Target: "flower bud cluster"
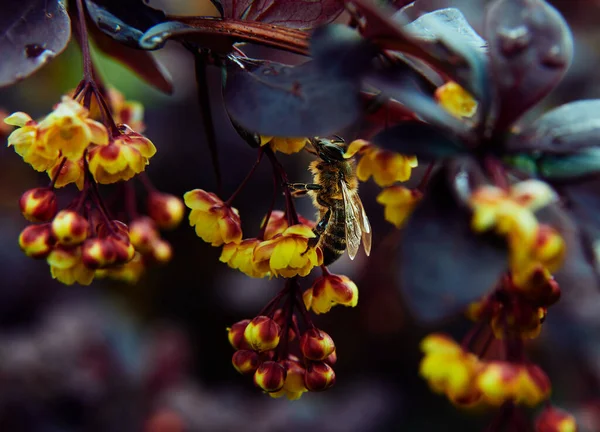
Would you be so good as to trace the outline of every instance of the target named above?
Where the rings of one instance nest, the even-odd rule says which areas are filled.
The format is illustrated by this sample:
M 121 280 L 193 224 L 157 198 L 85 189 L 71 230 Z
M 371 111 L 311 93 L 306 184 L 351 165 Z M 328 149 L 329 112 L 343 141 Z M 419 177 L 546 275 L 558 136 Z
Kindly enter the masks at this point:
M 228 331 L 228 337 L 231 344 L 236 351 L 233 356 L 232 363 L 235 369 L 242 374 L 248 375 L 252 374 L 255 385 L 272 397 L 286 396 L 290 400 L 298 399 L 305 391 L 323 391 L 335 384 L 335 374 L 332 367 L 336 360 L 335 345 L 331 337 L 323 331 L 313 327 L 298 335 L 298 328 L 295 315 L 291 318 L 294 325 L 289 327 L 286 322 L 288 319 L 280 308 L 274 314 L 272 318 L 267 316 L 258 316 L 251 320 L 244 320 L 234 324 Z M 289 353 L 288 348 L 291 341 L 297 341 L 301 358 Z M 287 327 L 287 336 L 283 334 Z
M 52 220 L 48 220 L 41 224 L 27 226 L 21 233 L 19 237 L 19 243 L 22 249 L 28 256 L 38 259 L 45 259 L 49 265 L 53 278 L 68 285 L 75 283 L 88 285 L 92 282 L 96 270 L 124 264 L 131 260 L 134 255 L 134 248 L 129 239 L 128 227 L 120 221 L 109 221 L 92 225 L 89 220 L 75 210 L 65 209 L 57 213 Z M 24 194 L 25 200 L 30 199 L 35 195 L 29 191 Z

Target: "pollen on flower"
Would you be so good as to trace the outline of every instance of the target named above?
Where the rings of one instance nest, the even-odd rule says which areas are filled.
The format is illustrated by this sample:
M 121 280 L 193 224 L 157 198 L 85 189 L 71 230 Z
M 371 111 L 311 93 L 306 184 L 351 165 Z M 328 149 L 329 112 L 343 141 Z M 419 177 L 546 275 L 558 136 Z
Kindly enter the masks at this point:
M 195 227 L 196 234 L 205 241 L 209 243 L 213 246 L 220 246 L 226 243 L 239 243 L 242 239 L 241 221 L 237 209 L 228 206 L 214 194 L 200 189 L 196 189 L 185 193 L 184 198 L 185 205 L 192 210 L 189 216 L 190 225 Z
M 387 150 L 381 149 L 364 140 L 357 140 L 350 143 L 344 155 L 347 159 L 354 157 L 356 154 L 360 155 L 360 159 L 357 165 L 356 172 L 358 179 L 362 181 L 366 181 L 372 176 L 375 182 L 382 187 L 390 186 L 394 183 L 407 181 L 411 177 L 412 169 L 418 166 L 418 162 L 416 156 L 407 156 Z
M 315 266 L 323 265 L 323 255 L 320 248 L 309 245 L 309 239 L 315 238 L 315 235 L 310 228 L 302 224 L 298 224 L 291 226 L 269 240 L 265 240 L 256 246 L 253 253 L 253 261 L 259 272 L 269 272 L 274 276 L 282 276 L 288 278 L 296 276 L 307 276 Z

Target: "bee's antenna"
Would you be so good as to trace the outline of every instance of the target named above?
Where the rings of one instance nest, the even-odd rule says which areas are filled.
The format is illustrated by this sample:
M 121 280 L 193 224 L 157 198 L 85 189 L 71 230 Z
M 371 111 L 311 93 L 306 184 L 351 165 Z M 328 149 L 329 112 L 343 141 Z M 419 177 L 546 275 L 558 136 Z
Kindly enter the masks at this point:
M 331 135 L 337 140 L 334 142 L 345 143 L 345 140 L 341 137 L 338 135 Z

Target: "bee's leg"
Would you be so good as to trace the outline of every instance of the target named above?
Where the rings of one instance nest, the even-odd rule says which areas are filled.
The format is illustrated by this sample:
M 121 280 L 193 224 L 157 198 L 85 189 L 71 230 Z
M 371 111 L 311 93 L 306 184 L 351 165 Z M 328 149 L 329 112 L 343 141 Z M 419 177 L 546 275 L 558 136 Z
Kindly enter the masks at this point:
M 308 247 L 315 247 L 318 243 L 322 234 L 324 233 L 326 229 L 330 219 L 332 212 L 329 208 L 326 213 L 320 219 L 313 229 L 313 233 L 316 234 L 314 238 L 309 239 L 308 243 Z

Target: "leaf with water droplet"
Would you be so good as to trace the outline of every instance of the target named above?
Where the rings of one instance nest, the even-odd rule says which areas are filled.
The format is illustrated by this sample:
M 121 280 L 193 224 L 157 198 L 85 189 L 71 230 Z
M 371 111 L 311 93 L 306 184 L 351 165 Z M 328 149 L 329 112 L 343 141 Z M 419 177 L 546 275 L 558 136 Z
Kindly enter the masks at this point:
M 397 266 L 399 273 L 400 289 L 411 310 L 419 321 L 430 322 L 439 320 L 461 311 L 470 303 L 479 299 L 492 290 L 502 274 L 507 268 L 508 253 L 501 240 L 489 234 L 475 234 L 470 227 L 471 212 L 463 205 L 455 190 L 455 183 L 469 183 L 472 166 L 453 161 L 440 169 L 431 179 L 427 191 L 402 230 Z
M 513 136 L 506 142 L 505 152 L 541 152 L 553 154 L 568 154 L 587 147 L 600 147 L 600 99 L 594 99 L 571 102 L 558 107 L 548 112 Z
M 88 13 L 96 25 L 103 33 L 121 43 L 129 46 L 133 48 L 141 48 L 139 41 L 146 30 L 159 23 L 166 21 L 166 16 L 162 11 L 152 8 L 141 1 L 137 0 L 85 0 Z
M 0 16 L 0 87 L 9 85 L 30 75 L 46 64 L 57 55 L 64 50 L 71 36 L 70 20 L 65 7 L 65 2 L 60 0 L 7 0 L 2 3 L 2 12 Z
M 356 120 L 360 114 L 359 80 L 342 77 L 336 73 L 320 70 L 313 61 L 296 66 L 289 66 L 276 62 L 234 57 L 229 57 L 226 62 L 226 76 L 224 86 L 225 105 L 231 117 L 244 128 L 263 135 L 297 137 L 327 135 L 334 133 Z
M 563 77 L 571 62 L 573 54 L 573 39 L 567 24 L 557 10 L 543 0 L 497 0 L 490 6 L 486 18 L 486 38 L 488 42 L 490 59 L 497 96 L 498 112 L 495 127 L 502 129 L 507 128 L 531 107 L 537 103 L 553 89 Z
M 258 1 L 252 0 L 219 0 L 223 10 L 223 18 L 250 21 L 255 21 L 304 30 L 308 30 L 333 21 L 344 9 L 344 0 L 262 0 Z
M 458 10 L 450 8 L 426 14 L 411 25 L 404 14 L 394 14 L 392 9 L 379 8 L 367 0 L 353 0 L 352 3 L 366 20 L 366 24 L 361 29 L 365 37 L 373 41 L 382 48 L 399 51 L 416 57 L 460 84 L 477 98 L 484 110 L 490 100 L 485 51 L 479 46 L 480 41 L 475 38 L 476 34 Z

